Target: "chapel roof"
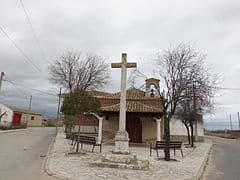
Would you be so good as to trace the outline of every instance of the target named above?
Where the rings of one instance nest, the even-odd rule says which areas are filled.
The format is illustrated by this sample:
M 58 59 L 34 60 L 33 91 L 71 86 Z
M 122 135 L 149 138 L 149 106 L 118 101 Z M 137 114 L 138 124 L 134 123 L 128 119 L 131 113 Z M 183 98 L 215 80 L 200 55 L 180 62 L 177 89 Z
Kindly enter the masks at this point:
M 162 98 L 160 97 L 151 97 L 145 96 L 145 92 L 141 90 L 135 88 L 131 88 L 127 90 L 126 95 L 126 110 L 127 112 L 154 113 L 162 113 L 163 111 L 162 102 Z M 112 94 L 109 94 L 100 98 L 99 98 L 101 105 L 101 110 L 104 112 L 119 112 L 120 108 L 120 92 Z
M 127 90 L 126 93 L 126 99 L 138 99 L 136 100 L 145 99 L 152 99 L 154 98 L 147 97 L 145 96 L 145 92 L 139 89 L 133 88 L 131 88 Z M 119 92 L 113 94 L 109 94 L 107 95 L 102 97 L 102 98 L 109 99 L 120 99 L 120 97 L 121 93 Z
M 150 105 L 147 105 L 143 103 L 136 101 L 127 101 L 126 104 L 126 111 L 129 112 L 134 112 L 138 113 L 136 112 L 147 113 L 162 113 L 162 108 L 158 107 L 154 107 Z M 118 103 L 113 105 L 107 106 L 105 106 L 101 107 L 102 112 L 103 111 L 112 112 L 119 112 L 120 108 L 120 103 Z

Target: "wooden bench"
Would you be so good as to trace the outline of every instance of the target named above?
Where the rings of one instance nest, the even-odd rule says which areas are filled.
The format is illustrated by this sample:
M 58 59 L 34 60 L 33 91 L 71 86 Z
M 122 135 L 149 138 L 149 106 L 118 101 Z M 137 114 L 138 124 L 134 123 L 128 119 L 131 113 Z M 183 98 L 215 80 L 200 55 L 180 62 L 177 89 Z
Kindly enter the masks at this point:
M 166 146 L 166 145 L 165 141 L 156 141 L 155 145 L 150 144 L 150 157 L 152 153 L 152 150 L 156 150 L 157 156 L 158 157 L 159 157 L 158 150 L 160 149 L 165 150 Z M 182 142 L 180 141 L 170 141 L 170 147 L 169 145 L 170 150 L 173 149 L 174 151 L 174 155 L 175 157 L 175 152 L 176 150 L 180 150 L 182 156 L 183 158 L 182 146 Z
M 71 145 L 73 145 L 73 144 L 76 140 L 78 133 L 79 132 L 72 132 L 70 136 L 71 141 L 72 139 Z
M 95 137 L 85 136 L 80 135 L 79 140 L 78 138 L 78 134 L 75 134 L 75 140 L 74 140 L 75 142 L 73 146 L 74 149 L 76 144 L 77 144 L 78 139 L 80 144 L 81 144 L 81 149 L 83 149 L 83 144 L 88 144 L 93 145 L 92 152 L 94 151 L 95 146 L 99 146 L 100 148 L 100 154 L 102 150 L 102 143 L 98 144 Z

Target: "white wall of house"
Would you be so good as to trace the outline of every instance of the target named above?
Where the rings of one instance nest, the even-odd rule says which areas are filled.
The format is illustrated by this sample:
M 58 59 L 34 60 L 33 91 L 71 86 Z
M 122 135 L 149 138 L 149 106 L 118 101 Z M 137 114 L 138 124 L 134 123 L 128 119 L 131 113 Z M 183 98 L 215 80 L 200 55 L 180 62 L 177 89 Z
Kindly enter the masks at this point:
M 0 104 L 0 114 L 4 114 L 2 113 L 6 112 L 3 116 L 0 122 L 0 126 L 3 127 L 10 127 L 12 123 L 13 116 L 13 112 L 10 108 L 5 105 L 1 103 Z
M 170 122 L 170 131 L 171 135 L 182 136 L 186 136 L 187 134 L 187 133 L 186 129 L 184 125 L 181 121 L 181 120 L 176 119 L 172 119 Z M 204 136 L 204 130 L 202 121 L 199 121 L 197 127 L 198 136 Z M 194 131 L 195 134 L 195 129 Z M 195 128 L 195 126 L 193 127 Z

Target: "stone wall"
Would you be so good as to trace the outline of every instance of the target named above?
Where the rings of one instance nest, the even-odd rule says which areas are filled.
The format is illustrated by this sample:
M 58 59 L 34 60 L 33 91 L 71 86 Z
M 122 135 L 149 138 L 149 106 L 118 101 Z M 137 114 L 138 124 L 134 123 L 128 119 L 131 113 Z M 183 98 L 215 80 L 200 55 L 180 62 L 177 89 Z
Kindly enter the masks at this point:
M 43 118 L 41 115 L 31 114 L 30 115 L 25 113 L 22 113 L 21 121 L 21 125 L 25 125 L 27 122 L 27 126 L 30 127 L 40 127 L 42 126 Z

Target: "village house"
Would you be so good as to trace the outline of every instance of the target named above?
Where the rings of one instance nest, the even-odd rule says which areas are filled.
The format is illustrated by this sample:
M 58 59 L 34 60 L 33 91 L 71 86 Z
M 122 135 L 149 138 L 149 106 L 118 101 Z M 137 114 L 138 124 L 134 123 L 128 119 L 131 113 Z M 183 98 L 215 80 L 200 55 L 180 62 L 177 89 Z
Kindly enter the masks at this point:
M 159 80 L 154 78 L 146 79 L 145 91 L 135 88 L 131 88 L 127 90 L 126 102 L 126 129 L 129 134 L 130 142 L 139 143 L 144 143 L 149 142 L 156 141 L 157 137 L 157 126 L 160 126 L 160 136 L 163 140 L 164 132 L 164 123 L 161 119 L 163 115 L 163 106 L 162 108 L 163 99 L 159 92 L 160 90 Z M 115 94 L 107 93 L 102 93 L 95 92 L 91 94 L 99 99 L 101 106 L 101 112 L 104 117 L 103 124 L 103 131 L 110 134 L 114 135 L 118 129 L 119 121 L 120 99 L 120 92 L 114 93 Z M 170 122 L 170 127 L 171 139 L 179 140 L 183 141 L 187 141 L 187 133 L 186 129 L 184 125 L 180 120 L 173 118 Z M 97 132 L 98 124 L 97 119 L 93 117 L 88 117 L 81 120 L 81 132 L 88 133 L 90 132 L 95 133 Z M 198 120 L 197 128 L 197 132 L 195 129 L 193 133 L 197 133 L 198 141 L 204 141 L 204 136 L 203 123 L 202 118 Z
M 0 104 L 0 127 L 5 128 L 11 128 L 30 127 L 41 127 L 42 125 L 43 117 L 41 114 L 31 111 L 23 109 L 12 107 L 7 106 L 1 103 Z

